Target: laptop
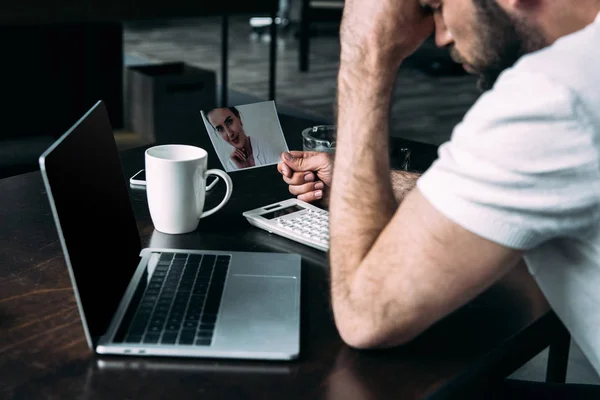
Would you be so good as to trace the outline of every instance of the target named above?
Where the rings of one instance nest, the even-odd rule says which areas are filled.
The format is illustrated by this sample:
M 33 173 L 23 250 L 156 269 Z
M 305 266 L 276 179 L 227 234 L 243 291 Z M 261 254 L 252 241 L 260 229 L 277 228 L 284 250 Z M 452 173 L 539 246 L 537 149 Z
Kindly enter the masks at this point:
M 297 358 L 299 354 L 301 257 L 296 254 L 200 250 L 194 249 L 142 248 L 135 218 L 112 129 L 104 103 L 99 100 L 89 111 L 39 157 L 40 168 L 73 287 L 88 344 L 98 354 L 286 360 Z

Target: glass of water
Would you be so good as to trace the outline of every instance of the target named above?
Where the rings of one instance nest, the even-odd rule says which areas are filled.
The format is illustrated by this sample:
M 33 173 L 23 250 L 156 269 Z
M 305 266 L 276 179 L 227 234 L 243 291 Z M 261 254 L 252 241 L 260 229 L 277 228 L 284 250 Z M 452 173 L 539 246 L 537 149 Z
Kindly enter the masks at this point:
M 302 131 L 303 143 L 303 151 L 311 151 L 335 153 L 336 143 L 336 133 L 335 126 L 331 125 L 318 125 L 307 128 Z

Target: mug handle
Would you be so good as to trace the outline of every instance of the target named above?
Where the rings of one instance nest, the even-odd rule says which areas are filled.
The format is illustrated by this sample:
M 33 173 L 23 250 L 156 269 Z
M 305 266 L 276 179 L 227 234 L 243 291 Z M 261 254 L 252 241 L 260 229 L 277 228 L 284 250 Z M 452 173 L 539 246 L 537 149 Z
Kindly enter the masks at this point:
M 217 169 L 211 169 L 206 171 L 206 175 L 216 175 L 220 177 L 225 181 L 226 187 L 226 192 L 225 196 L 221 202 L 216 206 L 209 210 L 205 211 L 200 215 L 200 219 L 211 215 L 223 207 L 228 201 L 232 195 L 233 185 L 232 181 L 229 175 L 225 172 L 221 170 Z

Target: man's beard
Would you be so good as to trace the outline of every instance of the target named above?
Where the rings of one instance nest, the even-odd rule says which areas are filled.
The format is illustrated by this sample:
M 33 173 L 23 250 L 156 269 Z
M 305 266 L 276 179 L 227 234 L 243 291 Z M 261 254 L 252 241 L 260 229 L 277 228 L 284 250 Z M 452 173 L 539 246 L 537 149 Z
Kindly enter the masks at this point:
M 524 55 L 538 50 L 547 46 L 548 44 L 540 29 L 525 21 L 512 16 L 507 13 L 493 0 L 473 0 L 476 10 L 477 25 L 475 31 L 479 36 L 478 44 L 474 47 L 477 53 L 474 62 L 469 65 L 479 77 L 477 85 L 482 92 L 491 89 L 502 72 L 511 67 Z M 455 61 L 461 63 L 466 63 L 465 59 L 452 47 L 451 54 Z

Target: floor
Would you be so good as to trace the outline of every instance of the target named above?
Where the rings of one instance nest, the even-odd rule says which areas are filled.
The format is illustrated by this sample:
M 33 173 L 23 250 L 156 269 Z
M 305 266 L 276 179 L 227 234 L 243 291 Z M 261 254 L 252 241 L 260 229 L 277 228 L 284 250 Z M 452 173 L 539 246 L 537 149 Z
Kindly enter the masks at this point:
M 449 138 L 453 128 L 479 96 L 473 76 L 453 73 L 441 77 L 422 67 L 426 64 L 431 66 L 430 55 L 435 51 L 427 42 L 416 56 L 399 69 L 392 109 L 391 136 L 398 137 L 439 145 Z M 278 38 L 276 106 L 299 110 L 305 114 L 332 121 L 339 53 L 339 45 L 334 26 L 323 24 L 316 29 L 317 35 L 311 39 L 310 70 L 301 74 L 298 69 L 298 42 L 291 29 Z M 202 18 L 172 21 L 149 21 L 126 25 L 124 37 L 125 60 L 128 65 L 151 62 L 182 61 L 198 67 L 214 70 L 220 82 L 220 18 Z M 263 99 L 267 99 L 268 87 L 268 36 L 256 34 L 249 27 L 249 15 L 230 19 L 230 54 L 228 79 L 230 88 Z M 576 345 L 572 343 L 568 372 L 568 382 L 600 384 L 600 379 Z M 513 378 L 540 381 L 545 380 L 546 350 L 512 375 Z M 126 148 L 140 144 L 140 137 L 132 132 L 119 132 L 117 136 L 120 148 Z

